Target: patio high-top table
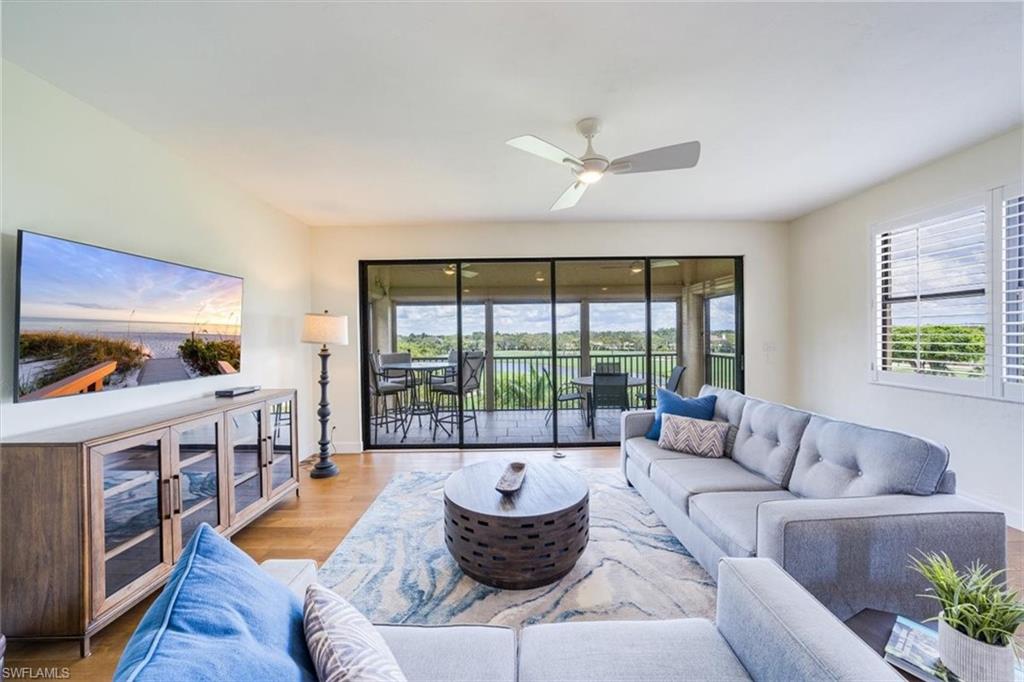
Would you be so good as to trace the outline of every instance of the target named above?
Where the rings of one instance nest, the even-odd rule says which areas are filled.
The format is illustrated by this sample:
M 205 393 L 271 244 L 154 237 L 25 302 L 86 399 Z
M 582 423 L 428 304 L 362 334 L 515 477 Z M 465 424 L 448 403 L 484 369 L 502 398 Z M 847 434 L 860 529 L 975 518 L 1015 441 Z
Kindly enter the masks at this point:
M 446 360 L 415 361 L 409 362 L 400 362 L 384 363 L 380 365 L 381 370 L 390 372 L 399 371 L 403 372 L 413 381 L 406 381 L 411 391 L 411 400 L 406 414 L 407 420 L 404 426 L 402 441 L 405 441 L 412 418 L 428 414 L 431 422 L 436 418 L 431 401 L 420 398 L 418 386 L 422 383 L 429 384 L 429 376 L 436 372 L 456 369 L 457 365 Z M 444 426 L 439 424 L 445 432 L 450 434 Z

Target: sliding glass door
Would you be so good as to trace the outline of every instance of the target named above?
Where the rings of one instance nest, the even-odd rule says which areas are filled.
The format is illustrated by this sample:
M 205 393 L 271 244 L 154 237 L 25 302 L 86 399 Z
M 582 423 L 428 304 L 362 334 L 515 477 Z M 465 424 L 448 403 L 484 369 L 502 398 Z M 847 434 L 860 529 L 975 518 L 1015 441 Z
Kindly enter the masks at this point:
M 463 402 L 464 443 L 471 445 L 517 446 L 552 445 L 554 441 L 552 406 L 552 345 L 550 265 L 547 261 L 506 261 L 494 262 L 466 261 L 462 271 L 463 349 L 468 351 L 464 365 L 463 383 L 465 387 Z
M 563 444 L 582 444 L 618 441 L 620 412 L 645 406 L 647 391 L 647 347 L 646 269 L 643 259 L 610 259 L 604 260 L 575 259 L 555 261 L 556 296 L 559 306 L 571 306 L 576 315 L 564 320 L 558 332 L 576 340 L 575 349 L 559 356 L 558 443 Z
M 379 261 L 361 263 L 361 336 L 364 445 L 368 448 L 538 447 L 618 443 L 621 412 L 653 405 L 655 388 L 669 385 L 680 394 L 695 394 L 703 382 L 742 390 L 742 260 L 738 258 L 636 258 Z

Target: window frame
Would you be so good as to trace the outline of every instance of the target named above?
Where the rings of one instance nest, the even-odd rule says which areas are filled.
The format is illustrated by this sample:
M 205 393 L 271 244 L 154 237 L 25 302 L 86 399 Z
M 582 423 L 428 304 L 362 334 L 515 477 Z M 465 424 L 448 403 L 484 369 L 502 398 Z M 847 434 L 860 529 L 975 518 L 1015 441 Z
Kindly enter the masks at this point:
M 1008 365 L 1004 347 L 1004 337 L 1006 326 L 1004 304 L 1007 280 L 1004 268 L 1005 261 L 1004 244 L 1006 226 L 1005 223 L 1004 202 L 1007 198 L 1024 197 L 1024 182 L 1007 183 L 1007 184 L 992 190 L 993 240 L 992 269 L 995 281 L 994 286 L 993 317 L 996 334 L 994 394 L 997 398 L 1014 402 L 1024 402 L 1024 382 L 1011 382 L 1004 380 L 1005 371 Z
M 868 339 L 869 362 L 868 382 L 876 385 L 915 389 L 978 398 L 1017 402 L 1024 402 L 1024 385 L 1002 381 L 1005 358 L 1002 350 L 1003 330 L 1003 291 L 1005 287 L 1002 265 L 1003 214 L 1002 203 L 1004 196 L 1019 196 L 1016 183 L 1007 183 L 990 189 L 965 196 L 957 200 L 871 224 L 868 231 L 869 251 L 868 265 L 870 289 Z M 922 295 L 920 300 L 950 300 L 983 293 L 987 298 L 985 376 L 977 378 L 952 377 L 912 372 L 894 372 L 880 367 L 882 322 L 880 306 L 884 305 L 879 296 L 881 265 L 876 253 L 877 238 L 881 234 L 901 231 L 919 223 L 946 217 L 951 214 L 978 206 L 985 208 L 985 277 L 984 292 L 976 289 Z M 919 299 L 916 295 L 905 298 L 909 301 Z M 888 305 L 900 302 L 889 300 Z

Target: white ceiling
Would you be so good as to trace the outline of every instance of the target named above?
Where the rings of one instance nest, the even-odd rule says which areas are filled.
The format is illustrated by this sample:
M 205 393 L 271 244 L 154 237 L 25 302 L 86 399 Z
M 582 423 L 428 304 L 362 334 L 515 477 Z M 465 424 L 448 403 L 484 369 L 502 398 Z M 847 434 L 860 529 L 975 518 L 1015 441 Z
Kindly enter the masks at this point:
M 313 225 L 443 221 L 790 219 L 907 169 L 1021 124 L 1022 4 L 825 3 L 815 4 L 423 4 L 92 2 L 38 2 L 3 5 L 3 57 L 231 179 L 273 205 Z M 572 124 L 587 114 L 606 120 L 596 149 L 610 157 L 697 138 L 703 143 L 703 157 L 695 170 L 611 177 L 592 188 L 576 208 L 550 215 L 546 209 L 571 181 L 568 171 L 503 145 L 505 139 L 530 132 L 576 152 L 583 150 Z

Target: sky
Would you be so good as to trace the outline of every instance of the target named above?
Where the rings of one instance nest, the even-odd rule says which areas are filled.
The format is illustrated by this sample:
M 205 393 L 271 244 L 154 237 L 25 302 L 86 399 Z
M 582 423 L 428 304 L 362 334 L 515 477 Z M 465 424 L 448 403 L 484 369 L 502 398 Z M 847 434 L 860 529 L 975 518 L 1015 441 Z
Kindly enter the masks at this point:
M 434 335 L 455 335 L 457 326 L 455 305 L 399 305 L 397 309 L 397 334 L 424 333 Z M 499 304 L 493 306 L 495 332 L 500 333 L 537 333 L 550 332 L 550 304 Z M 639 302 L 590 303 L 590 331 L 644 331 L 644 304 Z M 717 328 L 733 329 L 735 324 L 734 296 L 712 298 L 712 319 Z M 579 305 L 574 303 L 561 303 L 556 305 L 557 331 L 579 331 Z M 674 303 L 652 302 L 652 329 L 674 328 L 676 324 Z M 463 317 L 463 333 L 484 332 L 484 305 L 465 305 Z
M 241 324 L 242 279 L 26 232 L 22 234 L 21 316 L 69 320 L 101 320 L 174 323 L 226 328 Z

